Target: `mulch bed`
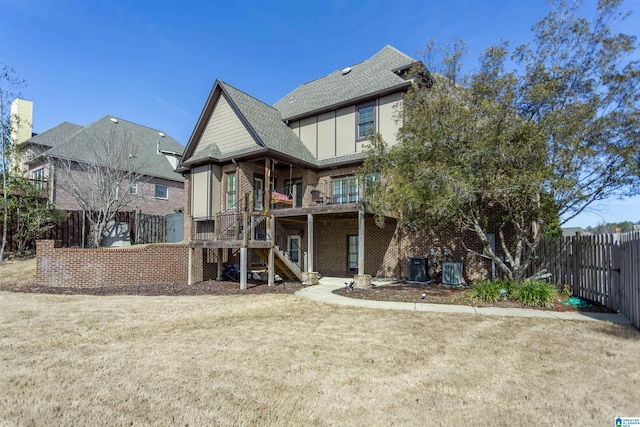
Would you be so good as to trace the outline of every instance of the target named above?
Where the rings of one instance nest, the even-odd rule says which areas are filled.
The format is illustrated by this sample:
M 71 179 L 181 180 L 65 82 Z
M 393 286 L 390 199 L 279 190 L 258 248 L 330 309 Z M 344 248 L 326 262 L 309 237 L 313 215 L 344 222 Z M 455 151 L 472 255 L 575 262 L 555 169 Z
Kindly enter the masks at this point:
M 300 283 L 280 282 L 269 288 L 266 282 L 258 281 L 248 281 L 246 290 L 241 290 L 239 282 L 225 281 L 206 281 L 190 285 L 181 284 L 169 285 L 120 285 L 88 287 L 57 287 L 41 286 L 35 283 L 20 285 L 0 285 L 0 290 L 15 292 L 72 295 L 95 295 L 99 296 L 118 295 L 163 296 L 225 295 L 286 294 L 291 294 L 304 287 Z
M 74 295 L 89 295 L 104 296 L 115 295 L 170 296 L 227 295 L 288 294 L 292 294 L 306 286 L 296 282 L 280 282 L 270 287 L 263 281 L 252 280 L 248 281 L 246 290 L 241 290 L 239 282 L 211 280 L 189 285 L 182 284 L 168 285 L 119 285 L 88 287 L 57 287 L 41 286 L 36 283 L 5 285 L 0 284 L 0 291 L 49 294 Z M 530 307 L 511 301 L 499 301 L 494 304 L 489 304 L 476 301 L 471 302 L 469 288 L 432 284 L 402 283 L 392 284 L 361 289 L 357 288 L 350 290 L 345 287 L 334 291 L 336 294 L 351 298 L 384 301 L 420 303 L 447 304 L 524 308 L 537 308 L 547 310 L 570 312 L 614 312 L 608 308 L 590 301 L 591 307 L 579 308 L 564 304 L 560 301 L 566 301 L 568 297 L 563 297 L 550 308 L 541 307 Z M 425 298 L 421 298 L 423 293 L 427 293 Z
M 374 286 L 367 288 L 356 288 L 352 290 L 341 288 L 333 292 L 339 295 L 351 298 L 382 301 L 421 303 L 466 305 L 482 307 L 529 308 L 565 312 L 598 312 L 609 313 L 614 311 L 593 301 L 588 301 L 592 307 L 584 307 L 580 308 L 561 303 L 569 298 L 565 296 L 559 296 L 553 307 L 530 307 L 511 301 L 497 301 L 494 305 L 477 301 L 471 301 L 470 288 L 433 284 L 405 283 L 395 283 L 390 285 Z M 423 299 L 422 293 L 427 293 Z

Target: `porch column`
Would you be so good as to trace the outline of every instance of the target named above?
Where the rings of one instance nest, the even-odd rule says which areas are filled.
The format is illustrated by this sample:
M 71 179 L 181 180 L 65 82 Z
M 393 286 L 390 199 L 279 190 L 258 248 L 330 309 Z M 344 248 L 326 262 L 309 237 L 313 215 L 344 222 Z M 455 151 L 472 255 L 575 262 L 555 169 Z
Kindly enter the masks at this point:
M 248 247 L 244 246 L 240 248 L 240 290 L 247 290 L 247 248 Z
M 269 248 L 268 259 L 268 285 L 269 287 L 274 286 L 275 282 L 275 267 L 274 252 L 274 248 L 273 246 Z
M 364 275 L 365 245 L 365 213 L 363 209 L 358 210 L 358 275 Z
M 271 160 L 267 158 L 265 160 L 265 175 L 264 192 L 265 190 L 264 199 L 264 215 L 269 215 L 270 206 L 271 202 Z
M 307 233 L 308 237 L 307 251 L 308 257 L 307 267 L 307 271 L 311 272 L 315 271 L 313 263 L 313 215 L 309 213 L 307 215 L 308 227 Z
M 216 280 L 220 281 L 222 279 L 223 267 L 223 261 L 222 263 L 223 253 L 222 248 L 218 248 L 216 249 L 217 269 L 217 276 Z
M 272 214 L 268 218 L 268 231 L 271 241 L 271 247 L 269 248 L 268 263 L 268 286 L 273 286 L 275 283 L 275 255 L 274 250 L 276 242 L 275 235 L 275 218 Z

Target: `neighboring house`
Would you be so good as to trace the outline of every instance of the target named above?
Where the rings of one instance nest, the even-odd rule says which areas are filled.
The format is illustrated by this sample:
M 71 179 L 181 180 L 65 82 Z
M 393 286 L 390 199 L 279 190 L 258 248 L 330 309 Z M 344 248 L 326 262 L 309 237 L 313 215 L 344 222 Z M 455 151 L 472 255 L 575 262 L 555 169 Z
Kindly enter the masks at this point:
M 183 146 L 164 132 L 111 116 L 106 116 L 86 126 L 64 122 L 49 130 L 17 143 L 22 150 L 22 173 L 38 185 L 48 190 L 49 198 L 57 208 L 65 210 L 78 210 L 79 206 L 75 199 L 61 187 L 58 178 L 60 171 L 56 171 L 51 162 L 51 158 L 67 160 L 80 186 L 83 182 L 81 163 L 97 163 L 102 152 L 96 148 L 100 142 L 113 145 L 113 149 L 125 150 L 136 159 L 134 173 L 143 175 L 142 179 L 127 189 L 118 189 L 118 191 L 128 191 L 135 196 L 125 208 L 140 211 L 145 214 L 164 215 L 181 211 L 184 204 L 184 180 L 181 174 L 174 172 L 183 150 Z
M 587 236 L 592 235 L 592 233 L 587 231 L 580 227 L 563 227 L 562 229 L 563 237 L 578 236 L 582 235 L 583 236 Z
M 449 253 L 468 264 L 466 251 L 456 246 L 451 232 L 441 238 L 431 233 L 416 233 L 399 225 L 395 218 L 388 218 L 384 227 L 378 227 L 364 200 L 365 183 L 355 175 L 365 158 L 364 149 L 373 133 L 379 133 L 388 144 L 395 144 L 404 94 L 412 84 L 415 71 L 424 72 L 424 65 L 389 45 L 368 59 L 300 86 L 271 106 L 221 81 L 216 81 L 188 143 L 178 170 L 185 175 L 185 237 L 190 247 L 190 282 L 220 277 L 223 263 L 239 264 L 242 271 L 258 267 L 268 267 L 271 283 L 274 272 L 288 279 L 309 279 L 304 275 L 316 272 L 326 276 L 355 276 L 366 283 L 370 276 L 406 278 L 408 257 L 425 256 L 432 248 L 436 254 Z M 378 176 L 369 176 L 364 181 L 376 181 Z M 470 241 L 469 245 L 479 247 L 477 241 Z M 241 285 L 246 275 L 241 274 Z

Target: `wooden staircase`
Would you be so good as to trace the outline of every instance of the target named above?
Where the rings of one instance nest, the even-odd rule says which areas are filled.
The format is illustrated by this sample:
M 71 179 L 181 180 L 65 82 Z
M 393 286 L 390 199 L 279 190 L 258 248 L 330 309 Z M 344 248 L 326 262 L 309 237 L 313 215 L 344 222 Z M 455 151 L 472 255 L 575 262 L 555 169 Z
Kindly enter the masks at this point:
M 287 254 L 280 250 L 279 246 L 274 246 L 274 264 L 275 272 L 285 280 L 302 281 L 302 272 L 299 266 L 290 260 Z M 255 248 L 254 250 L 264 261 L 268 263 L 269 249 L 263 248 Z

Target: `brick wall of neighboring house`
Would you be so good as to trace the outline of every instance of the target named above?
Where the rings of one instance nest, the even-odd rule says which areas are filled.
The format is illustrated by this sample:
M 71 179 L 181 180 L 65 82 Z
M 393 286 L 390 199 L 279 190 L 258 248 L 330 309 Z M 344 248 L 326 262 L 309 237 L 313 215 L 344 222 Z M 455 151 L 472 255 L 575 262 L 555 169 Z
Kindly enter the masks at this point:
M 156 178 L 151 178 L 138 184 L 138 190 L 140 193 L 140 197 L 136 197 L 129 205 L 132 209 L 139 210 L 143 213 L 154 215 L 165 215 L 174 213 L 184 208 L 184 184 L 181 182 L 171 181 L 166 179 Z M 155 188 L 156 184 L 160 185 L 164 185 L 168 187 L 168 199 L 155 198 Z
M 161 178 L 145 178 L 137 186 L 138 194 L 124 210 L 139 210 L 146 214 L 153 215 L 166 215 L 183 209 L 185 205 L 185 196 L 183 183 L 179 181 L 175 181 Z M 79 210 L 80 208 L 76 200 L 67 192 L 61 188 L 54 178 L 53 182 L 54 188 L 50 193 L 57 208 L 64 210 Z M 41 162 L 40 163 L 26 164 L 29 167 L 23 171 L 28 178 L 33 178 L 34 172 L 40 170 L 44 170 L 44 175 L 49 181 L 50 186 L 51 182 L 49 175 L 50 165 Z M 155 188 L 156 184 L 168 186 L 168 199 L 160 199 L 155 197 Z M 76 166 L 72 170 L 74 182 L 81 183 L 88 181 L 82 179 L 83 172 Z M 128 191 L 128 189 L 122 189 L 119 191 Z
M 184 208 L 184 194 L 183 183 L 162 178 L 148 177 L 141 180 L 137 185 L 137 193 L 125 207 L 124 210 L 140 210 L 143 214 L 158 215 L 164 215 L 177 212 L 176 211 Z M 81 209 L 77 202 L 68 192 L 61 188 L 54 178 L 54 201 L 57 208 L 65 210 L 76 210 Z M 168 199 L 155 198 L 155 191 L 156 185 L 164 185 L 168 187 Z M 88 181 L 81 178 L 84 172 L 76 168 L 72 171 L 74 182 L 80 184 L 85 183 L 89 185 Z M 120 192 L 128 192 L 129 188 L 120 188 Z
M 113 249 L 109 248 L 85 249 L 56 248 L 52 240 L 36 241 L 36 280 L 39 285 L 51 286 L 93 287 L 102 285 L 171 284 L 186 284 L 188 277 L 188 247 L 184 244 L 152 244 L 135 247 Z

